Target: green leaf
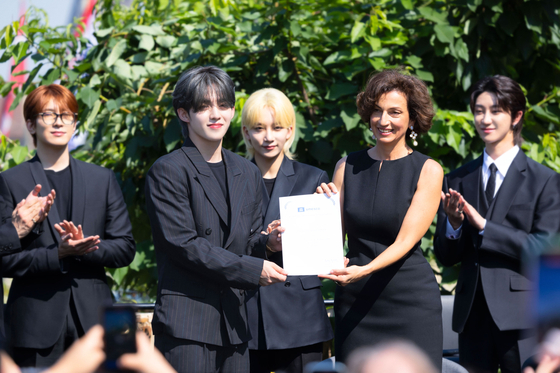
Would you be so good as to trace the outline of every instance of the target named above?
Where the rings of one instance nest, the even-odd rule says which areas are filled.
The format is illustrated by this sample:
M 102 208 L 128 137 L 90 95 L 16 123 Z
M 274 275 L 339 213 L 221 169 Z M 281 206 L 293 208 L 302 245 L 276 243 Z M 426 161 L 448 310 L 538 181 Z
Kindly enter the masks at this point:
M 424 81 L 433 82 L 434 80 L 433 74 L 431 72 L 423 70 L 416 70 L 415 72 L 418 77 L 419 78 Z
M 108 35 L 112 33 L 114 29 L 113 27 L 109 27 L 109 28 L 97 30 L 95 33 L 95 35 L 99 38 L 103 38 Z
M 414 7 L 412 0 L 401 0 L 401 3 L 405 9 L 410 10 L 412 10 Z
M 445 13 L 441 13 L 431 7 L 426 6 L 424 7 L 419 7 L 418 10 L 423 17 L 430 21 L 434 22 L 438 24 L 448 24 L 447 19 L 447 17 Z M 481 1 L 483 0 L 478 0 Z
M 120 40 L 114 47 L 108 57 L 105 61 L 105 63 L 107 67 L 111 67 L 120 57 L 126 49 L 127 44 L 126 40 Z
M 125 61 L 122 59 L 118 59 L 114 64 L 113 68 L 113 72 L 119 77 L 122 79 L 131 79 L 132 77 L 131 68 L 129 64 Z
M 361 22 L 358 18 L 354 24 L 351 31 L 351 42 L 354 43 L 358 38 L 362 37 L 365 33 L 365 23 Z
M 97 100 L 93 106 L 93 108 L 87 118 L 85 123 L 84 124 L 84 130 L 87 131 L 91 131 L 92 129 L 92 125 L 95 120 L 101 106 L 101 101 Z
M 0 94 L 2 97 L 6 97 L 8 93 L 10 93 L 12 89 L 12 88 L 16 83 L 15 81 L 12 81 L 4 83 L 0 89 Z
M 342 108 L 340 116 L 345 125 L 346 131 L 349 131 L 357 127 L 361 119 L 357 112 L 355 105 L 349 106 L 351 105 L 346 105 Z
M 63 72 L 67 75 L 69 83 L 72 84 L 76 79 L 79 75 L 79 73 L 69 69 L 65 68 L 64 67 Z
M 156 37 L 156 42 L 161 46 L 165 48 L 170 48 L 175 44 L 177 40 L 176 38 L 172 36 L 167 35 L 165 36 L 160 36 Z
M 132 27 L 132 29 L 142 34 L 146 34 L 154 36 L 165 35 L 165 33 L 162 28 L 161 26 L 157 25 L 149 26 L 141 25 L 137 25 Z
M 16 164 L 21 164 L 29 153 L 27 146 L 25 146 L 15 145 L 10 152 L 12 156 L 12 158 Z
M 150 61 L 146 61 L 145 65 L 144 65 L 147 71 L 150 75 L 156 75 L 161 73 L 164 66 L 162 63 L 154 62 Z
M 468 47 L 466 43 L 460 38 L 458 38 L 455 45 L 455 50 L 457 54 L 458 57 L 462 59 L 466 62 L 469 62 L 469 58 Z
M 480 6 L 482 4 L 482 0 L 467 0 L 467 5 L 469 9 L 473 12 L 475 12 L 479 5 Z
M 13 30 L 11 25 L 6 26 L 5 37 L 6 46 L 10 46 L 12 42 L 13 38 L 14 35 Z
M 139 45 L 139 49 L 143 49 L 147 51 L 151 51 L 155 45 L 155 43 L 153 37 L 149 35 L 141 35 L 141 37 Z
M 348 83 L 338 83 L 333 85 L 332 85 L 327 94 L 326 97 L 327 100 L 336 100 L 343 96 L 356 94 L 358 88 L 356 85 Z
M 45 76 L 43 78 L 41 82 L 41 85 L 49 85 L 55 83 L 53 82 L 60 78 L 60 69 L 51 69 L 49 73 Z
M 380 49 L 381 47 L 381 39 L 375 36 L 367 35 L 368 34 L 364 35 L 364 38 L 368 43 L 371 47 L 372 51 L 376 51 Z
M 448 25 L 444 24 L 438 24 L 434 26 L 434 29 L 436 36 L 440 42 L 449 44 L 453 43 L 454 37 L 454 31 L 452 27 Z
M 100 96 L 100 92 L 99 91 L 87 86 L 83 88 L 82 88 L 80 92 L 80 97 L 83 103 L 84 102 L 89 108 L 93 107 L 95 103 L 96 103 Z
M 140 269 L 140 266 L 144 260 L 146 256 L 145 252 L 136 251 L 136 253 L 134 259 L 130 265 L 129 264 L 130 269 L 137 271 L 141 270 Z

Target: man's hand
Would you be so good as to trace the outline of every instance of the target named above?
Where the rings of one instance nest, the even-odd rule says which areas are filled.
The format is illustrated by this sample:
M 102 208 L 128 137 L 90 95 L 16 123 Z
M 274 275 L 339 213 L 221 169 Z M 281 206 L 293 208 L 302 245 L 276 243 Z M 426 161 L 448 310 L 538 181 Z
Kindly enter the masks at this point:
M 266 245 L 267 249 L 273 252 L 277 252 L 282 251 L 282 242 L 281 235 L 285 230 L 285 228 L 281 227 L 281 220 L 274 220 L 268 225 L 266 233 L 269 237 Z
M 466 202 L 460 193 L 450 188 L 448 193 L 441 192 L 441 197 L 443 205 L 444 210 L 452 227 L 456 230 L 462 225 L 464 218 L 463 212 L 464 206 Z
M 43 221 L 47 216 L 54 201 L 55 195 L 55 191 L 53 190 L 45 197 L 39 197 L 39 193 L 42 187 L 38 183 L 25 199 L 18 203 L 12 214 L 12 223 L 16 229 L 19 238 L 21 239 L 30 233 L 35 225 L 36 224 Z
M 65 221 L 59 224 L 55 224 L 55 228 L 61 237 L 61 242 L 58 249 L 58 254 L 60 260 L 68 256 L 81 256 L 97 250 L 100 241 L 98 235 L 84 238 L 81 225 L 76 226 L 71 222 Z
M 471 226 L 475 228 L 479 231 L 485 229 L 486 221 L 486 219 L 481 216 L 474 207 L 467 202 L 463 199 L 464 207 L 464 212 Z
M 287 272 L 282 268 L 276 264 L 272 262 L 265 260 L 263 264 L 263 269 L 260 276 L 259 285 L 264 286 L 270 285 L 275 283 L 282 282 L 286 281 L 287 276 Z

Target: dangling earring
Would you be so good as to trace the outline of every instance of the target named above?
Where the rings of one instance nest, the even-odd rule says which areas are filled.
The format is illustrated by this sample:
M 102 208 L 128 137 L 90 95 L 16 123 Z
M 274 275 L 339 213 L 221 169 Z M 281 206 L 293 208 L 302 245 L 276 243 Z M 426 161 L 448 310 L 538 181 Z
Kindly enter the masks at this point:
M 376 140 L 375 133 L 374 135 L 373 130 L 370 126 L 369 130 L 372 132 L 371 136 L 373 140 Z
M 411 132 L 410 133 L 410 137 L 413 141 L 413 145 L 416 146 L 418 145 L 418 142 L 416 140 L 417 134 L 413 129 L 413 125 L 411 125 L 410 128 Z

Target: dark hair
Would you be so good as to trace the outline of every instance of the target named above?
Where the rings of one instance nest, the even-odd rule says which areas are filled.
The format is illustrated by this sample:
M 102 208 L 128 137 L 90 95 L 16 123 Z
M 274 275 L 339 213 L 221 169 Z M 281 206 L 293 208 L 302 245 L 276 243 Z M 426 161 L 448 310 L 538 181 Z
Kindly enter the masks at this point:
M 423 81 L 416 77 L 404 74 L 398 70 L 385 70 L 370 77 L 363 92 L 359 93 L 357 97 L 357 105 L 358 113 L 365 122 L 369 124 L 371 116 L 381 96 L 386 93 L 393 91 L 397 91 L 403 94 L 407 100 L 407 107 L 410 119 L 414 126 L 414 131 L 419 134 L 425 133 L 432 127 L 432 120 L 435 115 L 432 102 L 427 87 Z M 411 129 L 407 129 L 408 136 Z
M 523 122 L 523 118 L 526 108 L 526 98 L 519 84 L 511 78 L 500 75 L 485 77 L 474 84 L 470 99 L 470 108 L 474 114 L 476 101 L 480 94 L 484 92 L 493 93 L 497 99 L 499 107 L 509 113 L 513 119 L 520 110 L 523 114 L 519 122 L 513 127 L 514 143 L 519 146 L 522 141 L 521 133 Z
M 228 74 L 222 70 L 214 66 L 196 66 L 185 71 L 180 77 L 173 92 L 173 105 L 176 115 L 179 108 L 182 108 L 189 113 L 191 109 L 195 112 L 199 112 L 204 106 L 211 105 L 211 97 L 214 93 L 218 105 L 224 105 L 231 108 L 235 107 L 235 87 L 233 82 Z M 187 136 L 186 127 L 183 123 L 183 136 Z
M 78 113 L 79 108 L 78 103 L 73 93 L 66 87 L 56 84 L 40 86 L 33 90 L 27 97 L 24 103 L 23 109 L 24 119 L 27 121 L 34 121 L 47 104 L 52 100 L 58 105 L 61 110 L 65 110 L 74 113 Z M 33 142 L 36 147 L 37 145 L 37 139 L 36 134 L 32 134 Z

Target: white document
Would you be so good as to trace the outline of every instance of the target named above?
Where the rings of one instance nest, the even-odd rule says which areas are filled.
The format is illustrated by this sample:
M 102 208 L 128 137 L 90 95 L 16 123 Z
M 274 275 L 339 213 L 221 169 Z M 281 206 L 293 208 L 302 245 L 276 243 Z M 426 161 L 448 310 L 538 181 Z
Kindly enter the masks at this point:
M 282 237 L 283 268 L 291 275 L 308 275 L 329 274 L 332 269 L 340 269 L 344 267 L 340 203 L 339 194 L 332 195 L 329 199 L 326 194 L 316 194 L 312 195 L 304 195 L 279 198 L 281 223 L 285 230 Z

